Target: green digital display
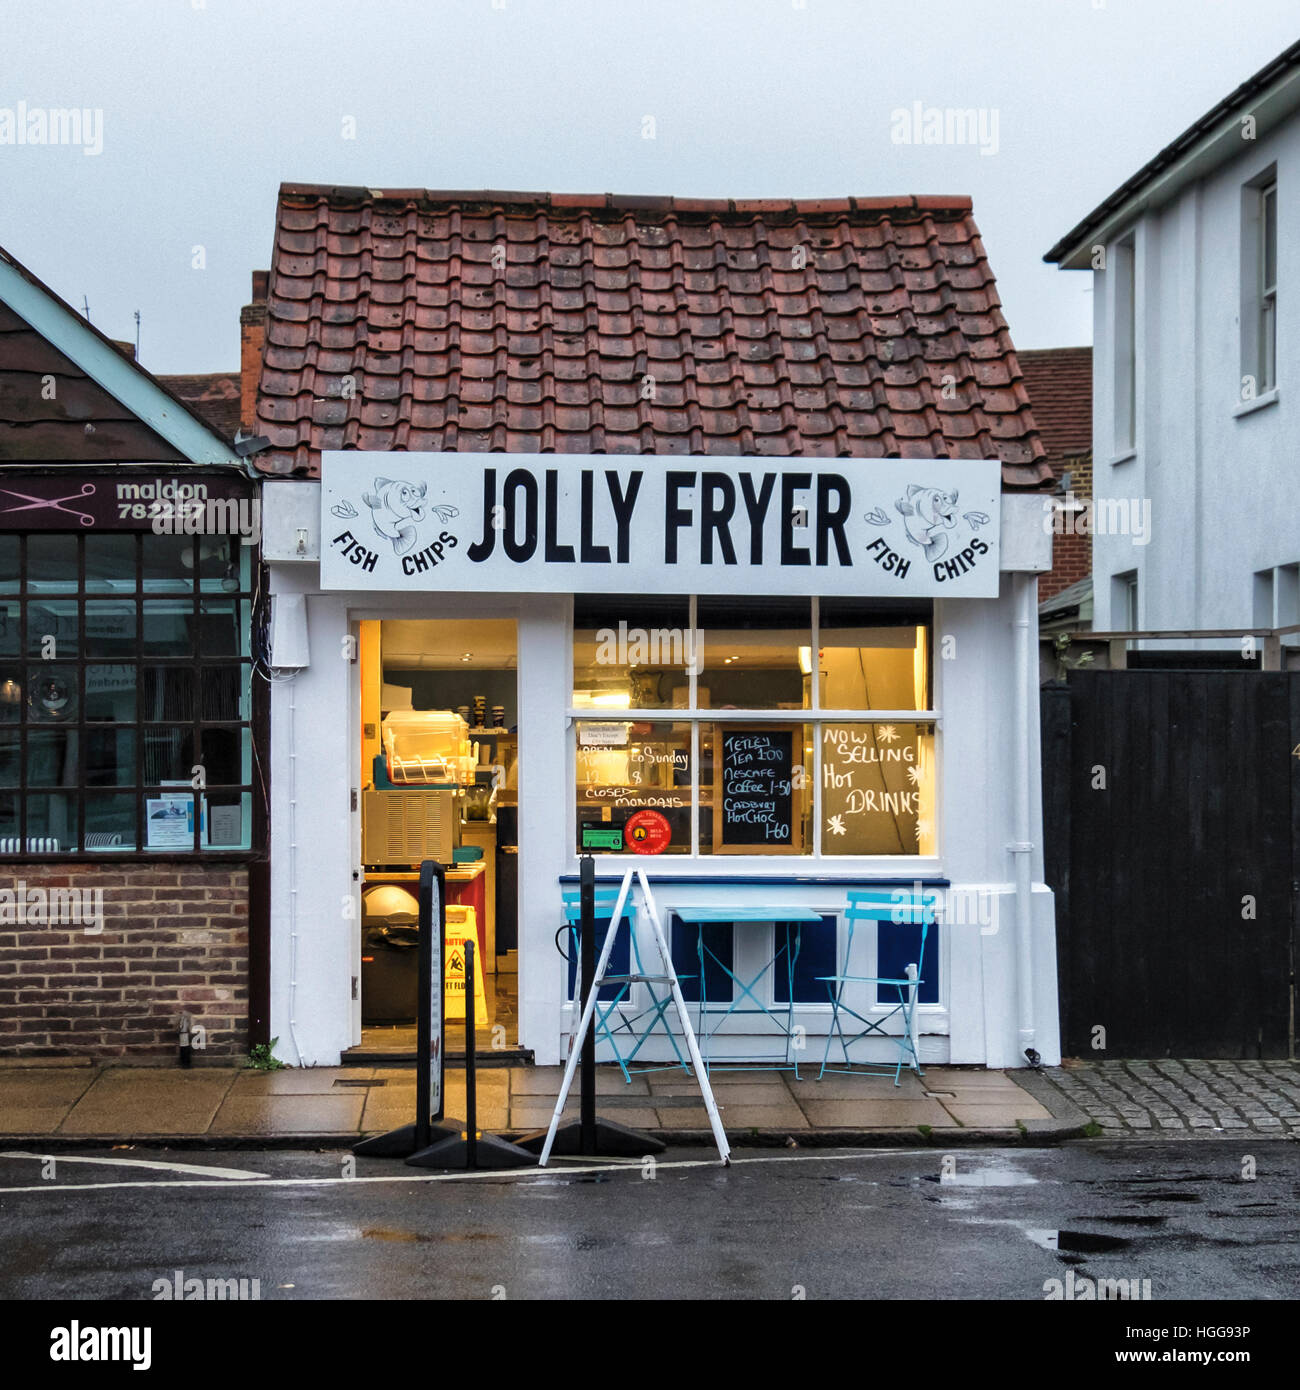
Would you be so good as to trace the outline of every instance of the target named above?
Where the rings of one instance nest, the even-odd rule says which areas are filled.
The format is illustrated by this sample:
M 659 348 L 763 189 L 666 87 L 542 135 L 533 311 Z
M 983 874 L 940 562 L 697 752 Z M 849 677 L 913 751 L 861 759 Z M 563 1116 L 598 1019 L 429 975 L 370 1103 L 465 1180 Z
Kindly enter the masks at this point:
M 604 825 L 595 826 L 583 825 L 582 830 L 582 849 L 587 850 L 606 850 L 619 851 L 624 848 L 623 831 L 620 826 Z

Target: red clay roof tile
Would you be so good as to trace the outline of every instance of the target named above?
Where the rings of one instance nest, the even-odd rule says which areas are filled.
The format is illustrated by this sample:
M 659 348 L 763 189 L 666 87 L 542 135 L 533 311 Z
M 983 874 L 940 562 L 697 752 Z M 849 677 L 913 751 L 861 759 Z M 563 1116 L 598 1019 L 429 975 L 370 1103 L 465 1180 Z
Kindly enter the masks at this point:
M 1042 487 L 1051 476 L 968 198 L 938 197 L 725 200 L 492 191 L 375 190 L 286 184 L 280 190 L 256 428 L 273 442 L 256 460 L 265 471 L 315 474 L 322 448 L 809 456 L 1001 457 L 1007 487 Z
M 1059 476 L 1066 460 L 1090 453 L 1092 448 L 1092 349 L 1087 347 L 1024 351 L 1019 358 L 1027 393 L 1053 470 Z

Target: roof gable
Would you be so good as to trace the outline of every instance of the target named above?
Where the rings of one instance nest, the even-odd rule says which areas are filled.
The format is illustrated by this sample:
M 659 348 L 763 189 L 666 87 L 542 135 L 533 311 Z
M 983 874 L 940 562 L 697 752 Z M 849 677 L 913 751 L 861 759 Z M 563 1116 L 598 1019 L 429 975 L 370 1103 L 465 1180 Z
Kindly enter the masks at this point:
M 272 443 L 255 461 L 265 471 L 317 474 L 321 449 L 752 455 L 762 456 L 1002 458 L 1008 486 L 1038 486 L 1051 478 L 968 198 L 937 198 L 726 201 L 637 197 L 348 189 L 284 184 L 279 195 L 256 426 Z
M 232 445 L 0 247 L 0 461 L 132 461 L 210 463 L 234 461 Z
M 1160 151 L 1061 238 L 1042 258 L 1066 269 L 1090 269 L 1093 242 L 1105 238 L 1135 216 L 1167 201 L 1175 192 L 1206 175 L 1224 161 L 1239 156 L 1248 145 L 1243 141 L 1243 118 L 1249 116 L 1253 125 L 1249 139 L 1255 141 L 1300 109 L 1300 41 L 1295 42 L 1231 92 Z

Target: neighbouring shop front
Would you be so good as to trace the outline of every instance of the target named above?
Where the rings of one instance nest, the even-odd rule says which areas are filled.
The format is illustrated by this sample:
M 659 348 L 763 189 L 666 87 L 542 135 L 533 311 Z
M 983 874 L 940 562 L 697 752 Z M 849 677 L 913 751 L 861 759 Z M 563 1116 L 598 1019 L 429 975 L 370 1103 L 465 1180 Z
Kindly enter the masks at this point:
M 255 756 L 251 640 L 259 486 L 236 471 L 121 464 L 111 470 L 66 466 L 42 470 L 0 470 L 0 924 L 6 956 L 16 961 L 2 1050 L 18 1053 L 78 1052 L 103 1057 L 176 1056 L 183 1015 L 192 1021 L 199 1046 L 211 1055 L 240 1055 L 248 1046 L 250 869 L 260 853 L 264 803 Z
M 1003 492 L 998 461 L 865 459 L 819 460 L 324 452 L 322 479 L 265 484 L 266 550 L 273 596 L 271 1021 L 287 1060 L 329 1064 L 403 1017 L 375 956 L 397 950 L 411 876 L 423 856 L 446 863 L 487 967 L 492 1045 L 525 1047 L 543 1064 L 562 1060 L 573 1021 L 561 897 L 589 852 L 602 882 L 615 886 L 630 862 L 642 865 L 672 926 L 674 956 L 689 1001 L 723 1009 L 736 1001 L 730 975 L 761 979 L 762 1003 L 794 1001 L 794 1020 L 819 1053 L 831 1016 L 825 983 L 843 949 L 845 893 L 852 887 L 921 887 L 940 896 L 939 928 L 928 938 L 919 1011 L 922 1061 L 1022 1065 L 1027 1050 L 1058 1059 L 1052 898 L 1042 883 L 1034 616 L 1035 578 L 1052 560 L 1039 497 Z M 760 930 L 711 926 L 709 975 L 700 982 L 695 947 L 671 913 L 681 903 L 771 907 L 774 921 Z M 789 981 L 762 964 L 779 950 L 782 907 L 815 911 Z M 738 1011 L 714 1046 L 739 1059 L 767 1055 L 772 1039 Z M 641 1059 L 672 1057 L 667 1039 L 652 1037 Z M 859 999 L 867 1015 L 888 1001 Z

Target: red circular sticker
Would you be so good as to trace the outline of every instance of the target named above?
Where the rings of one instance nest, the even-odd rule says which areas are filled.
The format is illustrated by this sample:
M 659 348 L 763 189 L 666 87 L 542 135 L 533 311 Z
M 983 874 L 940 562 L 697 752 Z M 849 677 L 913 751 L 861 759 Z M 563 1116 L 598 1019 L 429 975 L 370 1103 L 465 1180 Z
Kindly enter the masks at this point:
M 639 854 L 659 854 L 667 848 L 671 839 L 671 826 L 666 817 L 655 810 L 643 810 L 635 812 L 624 825 L 624 840 L 628 848 Z

